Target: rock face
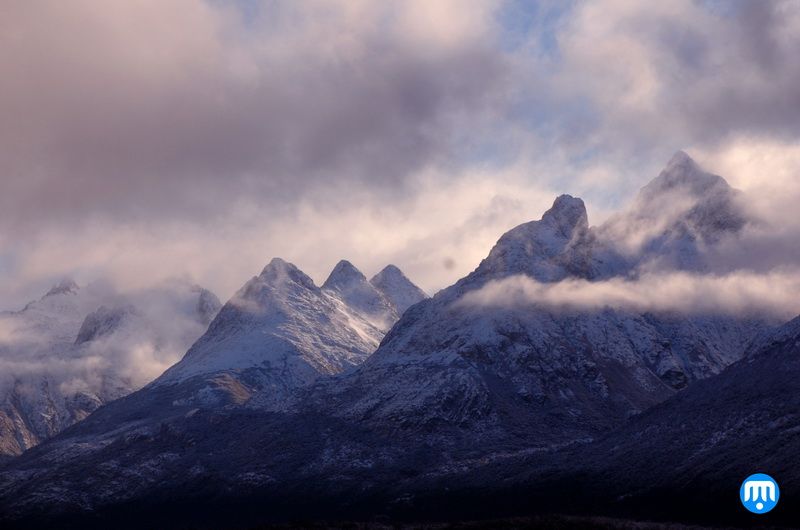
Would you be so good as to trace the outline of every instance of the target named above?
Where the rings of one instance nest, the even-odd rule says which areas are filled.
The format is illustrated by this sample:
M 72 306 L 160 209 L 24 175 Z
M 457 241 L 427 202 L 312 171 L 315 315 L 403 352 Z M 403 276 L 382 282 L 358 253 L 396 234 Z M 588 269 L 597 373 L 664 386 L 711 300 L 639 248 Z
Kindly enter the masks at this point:
M 180 282 L 166 284 L 153 291 L 127 298 L 90 287 L 82 289 L 72 281 L 63 281 L 51 289 L 39 300 L 30 303 L 21 311 L 0 313 L 0 324 L 7 333 L 0 344 L 0 358 L 3 368 L 0 378 L 0 454 L 19 454 L 85 417 L 104 403 L 128 394 L 146 382 L 139 370 L 123 363 L 125 350 L 137 348 L 164 353 L 183 349 L 203 331 L 207 317 L 219 309 L 219 301 L 207 290 Z M 156 309 L 168 311 L 173 322 L 169 329 L 155 324 Z
M 39 510 L 97 513 L 121 503 L 165 506 L 179 498 L 200 509 L 191 491 L 211 491 L 237 500 L 252 498 L 255 505 L 286 506 L 299 499 L 299 514 L 306 515 L 313 498 L 333 499 L 331 506 L 383 497 L 389 508 L 411 502 L 409 495 L 430 485 L 439 492 L 473 482 L 501 490 L 521 468 L 502 468 L 501 462 L 532 461 L 552 475 L 579 483 L 581 466 L 590 458 L 605 462 L 604 451 L 614 454 L 618 465 L 598 470 L 598 476 L 623 470 L 626 452 L 614 449 L 654 435 L 643 447 L 664 451 L 657 439 L 666 425 L 692 412 L 680 400 L 701 386 L 708 407 L 717 392 L 732 396 L 745 383 L 745 354 L 791 332 L 770 335 L 774 322 L 753 315 L 685 314 L 606 307 L 587 309 L 555 307 L 534 299 L 522 304 L 480 304 L 478 294 L 497 282 L 516 279 L 542 283 L 636 278 L 643 270 L 705 271 L 707 249 L 739 232 L 747 221 L 737 206 L 737 195 L 722 179 L 705 173 L 680 152 L 627 210 L 599 228 L 590 227 L 583 201 L 563 194 L 541 218 L 507 231 L 473 273 L 425 301 L 391 268 L 369 281 L 349 263 L 341 261 L 321 289 L 293 265 L 276 259 L 229 301 L 181 361 L 143 390 L 102 407 L 75 427 L 7 464 L 0 476 L 0 508 L 17 518 Z M 370 355 L 382 335 L 381 322 L 403 314 Z M 722 437 L 732 440 L 734 430 L 728 423 Z M 719 423 L 725 414 L 745 422 L 722 406 Z M 607 446 L 614 432 L 628 432 Z M 640 452 L 642 467 L 652 453 Z M 214 510 L 191 512 L 200 518 Z M 702 443 L 715 444 L 713 432 Z M 767 368 L 780 371 L 779 361 Z
M 75 344 L 79 345 L 111 335 L 122 326 L 126 318 L 132 317 L 136 315 L 136 308 L 131 305 L 119 307 L 112 307 L 100 306 L 98 309 L 86 316 L 78 332 Z
M 524 274 L 537 280 L 547 282 L 556 281 L 572 276 L 586 277 L 595 275 L 591 259 L 590 250 L 594 244 L 594 237 L 589 227 L 587 214 L 583 200 L 566 195 L 562 195 L 556 199 L 552 207 L 543 216 L 541 220 L 523 224 L 505 233 L 475 272 L 462 281 L 468 284 L 480 279 L 497 279 L 516 274 Z

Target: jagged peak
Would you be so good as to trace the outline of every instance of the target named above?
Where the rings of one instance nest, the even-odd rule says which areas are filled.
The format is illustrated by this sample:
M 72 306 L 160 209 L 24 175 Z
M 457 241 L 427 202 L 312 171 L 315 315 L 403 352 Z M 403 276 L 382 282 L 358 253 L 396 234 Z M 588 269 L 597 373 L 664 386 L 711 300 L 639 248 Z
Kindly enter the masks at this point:
M 687 154 L 683 151 L 677 151 L 672 157 L 658 176 L 641 189 L 639 194 L 640 198 L 648 201 L 666 192 L 681 191 L 696 196 L 701 196 L 713 189 L 732 190 L 725 179 L 720 176 L 708 173 Z
M 338 262 L 322 286 L 323 289 L 330 289 L 358 283 L 366 282 L 366 278 L 363 273 L 348 261 L 343 259 Z
M 582 199 L 570 195 L 564 194 L 556 198 L 551 208 L 542 216 L 542 221 L 559 228 L 562 233 L 567 234 L 571 234 L 577 229 L 588 229 L 588 216 L 585 205 Z
M 67 294 L 77 294 L 80 288 L 74 280 L 68 278 L 62 280 L 58 283 L 53 286 L 44 296 L 45 298 L 56 295 Z
M 382 270 L 377 273 L 370 279 L 370 283 L 374 283 L 384 278 L 402 278 L 407 279 L 404 273 L 396 265 L 390 264 L 385 266 Z
M 80 328 L 75 341 L 75 345 L 80 345 L 98 338 L 106 336 L 114 332 L 122 323 L 127 318 L 131 315 L 135 315 L 139 314 L 137 309 L 132 304 L 125 304 L 116 306 L 108 306 L 102 305 L 97 309 L 86 316 Z
M 670 159 L 667 164 L 667 168 L 678 166 L 686 166 L 697 165 L 695 161 L 683 150 L 679 150 L 674 153 Z
M 293 264 L 277 257 L 272 259 L 269 263 L 262 271 L 259 277 L 262 281 L 270 284 L 274 284 L 291 282 L 299 284 L 307 288 L 312 289 L 316 288 L 312 279 Z
M 370 279 L 370 284 L 386 296 L 396 308 L 399 313 L 403 313 L 410 306 L 428 297 L 428 295 L 415 284 L 396 266 L 390 264 L 385 267 Z

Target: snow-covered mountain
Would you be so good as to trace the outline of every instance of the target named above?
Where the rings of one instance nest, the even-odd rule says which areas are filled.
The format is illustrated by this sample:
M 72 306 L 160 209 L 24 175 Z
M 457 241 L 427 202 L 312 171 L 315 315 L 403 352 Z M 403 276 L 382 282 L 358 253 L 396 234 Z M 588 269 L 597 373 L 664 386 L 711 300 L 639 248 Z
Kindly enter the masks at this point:
M 198 336 L 219 308 L 219 302 L 210 291 L 180 281 L 168 282 L 156 288 L 128 295 L 117 295 L 95 285 L 83 288 L 71 281 L 64 281 L 55 286 L 40 299 L 30 303 L 22 311 L 0 313 L 0 454 L 17 454 L 84 418 L 102 404 L 130 393 L 154 377 Z
M 372 355 L 364 352 L 382 336 L 379 324 L 392 300 L 414 291 L 390 269 L 369 282 L 346 261 L 339 264 L 321 289 L 292 265 L 276 259 L 236 294 L 180 363 L 141 391 L 103 407 L 69 431 L 22 456 L 0 475 L 0 505 L 19 513 L 41 508 L 91 511 L 121 502 L 165 503 L 194 491 L 220 491 L 237 498 L 274 499 L 273 506 L 312 495 L 336 497 L 331 506 L 399 491 L 393 502 L 406 503 L 405 486 L 456 476 L 522 455 L 549 455 L 599 439 L 662 402 L 674 400 L 743 357 L 756 337 L 762 342 L 776 323 L 762 316 L 715 311 L 696 313 L 611 306 L 587 307 L 555 306 L 535 298 L 485 304 L 482 295 L 498 282 L 518 280 L 552 285 L 565 281 L 633 280 L 648 271 L 708 271 L 705 252 L 719 242 L 736 236 L 748 221 L 738 205 L 738 195 L 720 178 L 704 172 L 680 152 L 627 210 L 599 227 L 591 227 L 582 200 L 563 194 L 541 218 L 506 232 L 474 272 L 433 297 L 409 306 Z M 440 492 L 458 484 L 436 483 Z
M 288 406 L 295 390 L 311 383 L 320 376 L 337 374 L 361 364 L 377 347 L 385 332 L 402 314 L 389 296 L 407 296 L 411 283 L 395 282 L 390 290 L 379 290 L 366 280 L 363 274 L 347 261 L 339 262 L 321 288 L 295 266 L 275 257 L 260 274 L 247 282 L 222 309 L 201 338 L 189 349 L 184 358 L 155 381 L 151 386 L 182 387 L 175 394 L 175 399 L 206 405 L 233 401 L 243 403 L 255 396 L 253 403 L 263 408 L 278 409 Z M 420 301 L 425 294 L 418 290 Z
M 706 172 L 684 152 L 678 151 L 658 177 L 642 188 L 633 202 L 626 210 L 611 218 L 596 230 L 597 236 L 617 259 L 629 266 L 679 270 L 706 271 L 709 266 L 704 251 L 726 238 L 739 233 L 751 219 L 746 215 L 741 193 L 730 187 L 722 177 Z
M 338 263 L 322 286 L 322 290 L 327 294 L 339 299 L 349 308 L 368 320 L 373 326 L 385 333 L 398 319 L 401 312 L 387 296 L 367 280 L 365 276 L 348 261 L 343 260 Z
M 369 282 L 374 287 L 386 297 L 391 305 L 393 305 L 399 315 L 401 315 L 411 306 L 427 298 L 428 295 L 407 278 L 399 268 L 390 264 L 383 269 L 371 278 Z
M 762 338 L 759 347 L 718 375 L 701 380 L 590 444 L 578 444 L 555 452 L 519 454 L 468 469 L 454 469 L 452 473 L 418 485 L 414 493 L 419 497 L 430 495 L 442 502 L 438 492 L 444 483 L 451 487 L 454 498 L 480 491 L 485 503 L 523 508 L 532 505 L 545 506 L 556 512 L 563 510 L 651 520 L 688 521 L 735 528 L 748 523 L 736 496 L 743 479 L 758 471 L 773 475 L 781 489 L 781 505 L 768 515 L 769 526 L 794 528 L 800 520 L 800 505 L 787 500 L 800 495 L 800 473 L 796 464 L 800 441 L 800 316 Z M 486 482 L 504 485 L 492 494 L 486 494 Z
M 548 283 L 569 279 L 600 281 L 612 278 L 635 278 L 643 268 L 671 266 L 671 270 L 695 270 L 702 267 L 704 247 L 736 234 L 746 222 L 736 206 L 735 193 L 722 178 L 705 173 L 683 153 L 677 153 L 656 179 L 644 187 L 631 208 L 599 228 L 590 228 L 583 200 L 562 194 L 540 220 L 523 224 L 505 233 L 473 273 L 405 313 L 372 357 L 354 372 L 318 394 L 320 410 L 349 420 L 431 433 L 439 425 L 462 425 L 473 439 L 477 433 L 546 446 L 592 437 L 661 401 L 693 382 L 716 374 L 743 355 L 754 336 L 778 322 L 755 315 L 731 315 L 724 312 L 686 315 L 670 311 L 639 312 L 625 307 L 578 308 L 551 307 L 535 299 L 523 304 L 514 303 L 482 305 L 478 293 L 492 282 L 510 278 L 523 278 Z M 618 225 L 633 227 L 645 225 L 652 230 L 633 247 Z

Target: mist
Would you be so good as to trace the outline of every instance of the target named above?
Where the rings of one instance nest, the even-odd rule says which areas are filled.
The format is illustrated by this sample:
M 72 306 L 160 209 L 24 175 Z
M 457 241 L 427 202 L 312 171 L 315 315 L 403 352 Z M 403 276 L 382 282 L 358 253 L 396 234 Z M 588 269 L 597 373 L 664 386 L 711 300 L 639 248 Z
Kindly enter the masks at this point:
M 800 270 L 794 269 L 760 273 L 741 271 L 724 275 L 690 273 L 686 272 L 663 272 L 655 274 L 644 274 L 636 279 L 617 278 L 601 281 L 569 279 L 554 283 L 540 283 L 527 276 L 515 276 L 490 282 L 481 288 L 466 294 L 457 303 L 457 307 L 501 307 L 510 308 L 541 307 L 556 311 L 588 310 L 610 308 L 637 312 L 728 315 L 740 316 L 763 315 L 787 320 L 800 314 Z

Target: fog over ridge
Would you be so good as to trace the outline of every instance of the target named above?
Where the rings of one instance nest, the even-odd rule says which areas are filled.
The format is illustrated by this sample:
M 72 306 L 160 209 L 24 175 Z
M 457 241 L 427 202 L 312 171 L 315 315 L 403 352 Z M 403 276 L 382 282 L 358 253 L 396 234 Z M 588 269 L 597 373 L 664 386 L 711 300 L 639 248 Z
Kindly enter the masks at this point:
M 662 312 L 686 314 L 730 314 L 735 315 L 762 314 L 787 320 L 800 313 L 800 269 L 777 269 L 766 273 L 741 271 L 724 274 L 708 274 L 684 272 L 673 272 L 644 273 L 635 279 L 621 278 L 593 281 L 582 279 L 567 279 L 552 283 L 538 282 L 528 276 L 518 275 L 490 282 L 478 289 L 468 292 L 455 305 L 462 307 L 495 307 L 522 308 L 532 306 L 543 307 L 553 310 L 593 310 L 609 308 L 643 312 Z

